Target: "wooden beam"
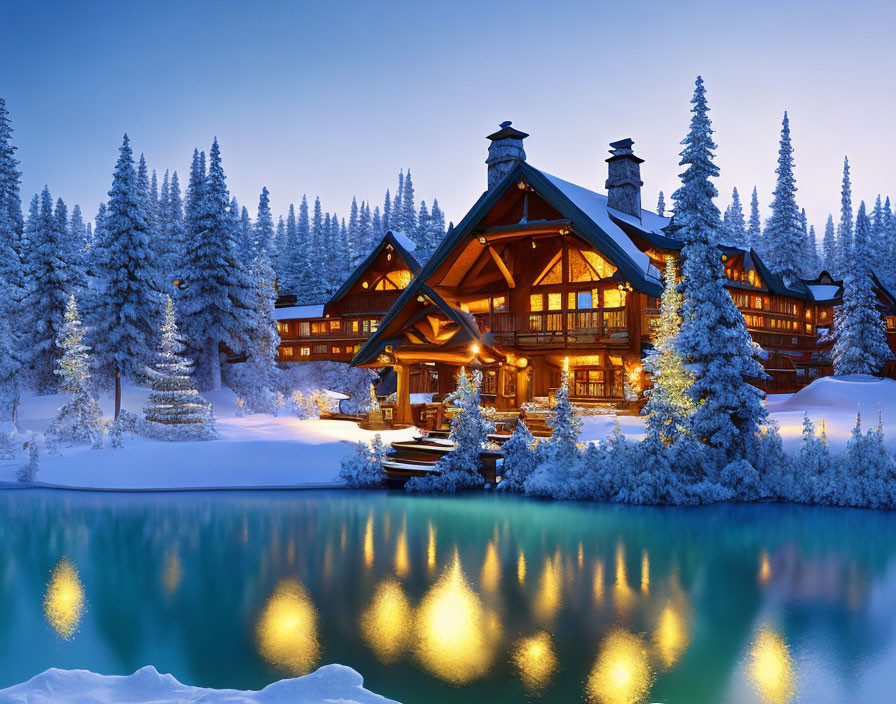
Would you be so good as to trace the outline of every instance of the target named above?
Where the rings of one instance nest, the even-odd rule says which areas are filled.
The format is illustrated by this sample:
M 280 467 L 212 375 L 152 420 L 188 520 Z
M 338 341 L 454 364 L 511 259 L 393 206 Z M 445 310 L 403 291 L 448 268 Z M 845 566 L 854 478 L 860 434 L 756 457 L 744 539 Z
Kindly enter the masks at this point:
M 513 289 L 516 285 L 512 275 L 503 260 L 490 244 L 488 248 L 489 253 L 501 272 L 507 282 L 509 288 Z

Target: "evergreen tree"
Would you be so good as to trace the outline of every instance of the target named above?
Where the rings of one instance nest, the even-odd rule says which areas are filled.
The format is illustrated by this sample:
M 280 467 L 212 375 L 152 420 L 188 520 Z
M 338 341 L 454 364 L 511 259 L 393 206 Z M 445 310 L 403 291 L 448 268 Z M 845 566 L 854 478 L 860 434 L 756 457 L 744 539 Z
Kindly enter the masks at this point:
M 160 264 L 162 271 L 161 291 L 173 291 L 173 282 L 180 280 L 187 249 L 185 242 L 185 228 L 183 204 L 179 182 L 178 173 L 174 171 L 169 182 L 166 197 L 164 204 L 160 204 L 160 208 L 164 214 L 163 225 L 160 235 L 162 243 L 162 254 Z
M 878 193 L 872 212 L 870 222 L 870 240 L 868 243 L 868 251 L 872 265 L 875 270 L 882 265 L 888 257 L 888 253 L 885 247 L 886 231 L 886 226 L 881 195 Z
M 836 272 L 839 267 L 837 242 L 835 236 L 835 231 L 833 219 L 830 213 L 826 223 L 822 244 L 823 258 L 823 264 L 829 273 Z
M 280 256 L 281 260 L 280 267 L 280 280 L 283 291 L 289 293 L 296 293 L 300 287 L 300 262 L 307 254 L 300 248 L 298 225 L 294 204 L 290 204 L 285 224 L 285 240 L 281 243 Z
M 726 452 L 731 459 L 743 456 L 745 436 L 757 432 L 759 425 L 765 418 L 761 391 L 747 382 L 746 378 L 764 378 L 764 370 L 753 357 L 753 347 L 743 316 L 735 306 L 725 287 L 726 277 L 718 248 L 719 212 L 713 200 L 718 194 L 711 180 L 720 173 L 713 161 L 715 147 L 702 78 L 698 76 L 694 95 L 690 131 L 685 140 L 680 163 L 687 168 L 681 175 L 682 185 L 673 195 L 677 232 L 684 242 L 682 256 L 684 261 L 681 288 L 684 298 L 682 326 L 675 344 L 696 379 L 688 391 L 696 405 L 691 428 L 697 437 Z
M 726 242 L 738 247 L 744 247 L 747 243 L 747 234 L 745 217 L 737 188 L 733 188 L 731 204 L 726 211 L 724 224 L 725 228 Z
M 369 203 L 362 203 L 359 219 L 359 234 L 361 245 L 360 250 L 355 252 L 356 258 L 362 260 L 372 251 L 375 246 L 374 234 L 372 217 Z
M 409 168 L 404 179 L 402 194 L 402 217 L 400 230 L 412 238 L 417 238 L 417 229 L 415 199 L 415 193 L 410 170 Z
M 206 176 L 206 168 L 205 153 L 194 148 L 184 208 L 185 232 L 186 245 L 184 253 L 184 260 L 196 243 L 201 230 L 200 217 L 200 207 L 203 197 L 203 192 Z
M 434 199 L 432 209 L 430 215 L 430 227 L 429 244 L 427 252 L 427 256 L 431 256 L 438 248 L 441 244 L 445 236 L 446 231 L 444 214 L 439 205 L 437 199 Z
M 881 371 L 886 361 L 893 358 L 886 337 L 886 327 L 878 309 L 871 276 L 868 238 L 870 227 L 863 201 L 860 205 L 856 222 L 853 259 L 844 276 L 842 305 L 835 308 L 834 323 L 835 342 L 833 350 L 835 375 L 861 374 L 874 375 Z
M 390 193 L 388 188 L 385 195 L 381 227 L 375 231 L 375 237 L 378 238 L 384 233 L 392 228 L 392 209 Z
M 759 210 L 759 206 L 757 189 L 754 185 L 751 198 L 750 215 L 747 230 L 747 246 L 758 251 L 761 247 L 761 220 Z
M 644 361 L 644 368 L 651 373 L 653 384 L 643 414 L 648 416 L 647 425 L 648 434 L 655 434 L 665 442 L 676 441 L 687 429 L 688 418 L 694 409 L 694 402 L 687 393 L 693 378 L 684 366 L 684 362 L 675 345 L 681 326 L 682 295 L 678 290 L 674 257 L 668 256 L 666 262 L 664 290 L 660 300 L 660 314 L 659 325 L 654 337 L 654 350 Z
M 325 243 L 323 213 L 319 197 L 315 200 L 309 235 L 309 244 L 306 256 L 309 266 L 300 297 L 299 302 L 303 304 L 312 304 L 323 303 L 327 296 L 327 278 L 326 266 L 328 262 L 328 254 L 324 251 Z
M 501 480 L 497 487 L 500 490 L 520 493 L 524 491 L 526 481 L 535 469 L 535 439 L 523 420 L 519 419 L 510 438 L 502 445 L 503 457 L 503 463 L 501 473 Z
M 185 355 L 185 347 L 176 325 L 174 307 L 170 297 L 168 297 L 158 347 L 153 364 L 145 370 L 150 379 L 152 391 L 149 395 L 148 404 L 144 410 L 145 418 L 142 429 L 145 434 L 153 438 L 170 441 L 185 440 L 206 440 L 215 438 L 214 417 L 209 404 L 203 400 L 192 384 L 192 364 Z M 210 166 L 214 168 L 217 148 L 213 145 Z
M 366 244 L 362 237 L 360 220 L 361 216 L 356 197 L 353 196 L 350 208 L 350 213 L 348 223 L 348 233 L 347 233 L 349 249 L 347 253 L 352 266 L 355 266 L 367 256 Z
M 12 143 L 12 126 L 4 99 L 0 96 L 0 272 L 8 283 L 15 281 L 20 274 L 21 263 L 20 258 L 24 222 L 21 204 L 20 187 L 21 174 L 18 170 L 18 161 L 15 156 L 16 147 Z
M 22 308 L 26 315 L 28 335 L 27 344 L 36 387 L 40 393 L 51 393 L 56 390 L 57 384 L 55 372 L 57 354 L 56 341 L 63 326 L 66 306 L 71 290 L 70 272 L 66 258 L 66 232 L 57 219 L 49 189 L 45 186 L 41 194 L 32 200 L 28 220 L 25 227 L 23 249 L 24 289 Z
M 191 342 L 202 350 L 203 365 L 211 390 L 221 389 L 220 355 L 223 346 L 236 353 L 247 350 L 255 310 L 254 287 L 246 266 L 239 261 L 236 235 L 231 224 L 228 211 L 230 201 L 218 143 L 215 137 L 209 156 L 208 174 L 202 187 L 202 196 L 197 209 L 198 233 L 189 253 L 187 262 L 186 288 L 181 299 L 186 331 Z
M 418 244 L 418 249 L 422 249 L 422 255 L 424 259 L 428 258 L 431 253 L 430 247 L 431 245 L 429 228 L 430 222 L 430 217 L 426 202 L 422 200 L 420 206 L 419 213 L 417 217 L 418 229 L 416 235 L 416 241 Z
M 665 205 L 664 194 L 662 190 L 659 193 L 657 205 L 657 214 L 660 216 L 665 216 Z
M 85 334 L 77 308 L 75 296 L 71 295 L 66 304 L 64 322 L 59 332 L 56 344 L 60 352 L 58 367 L 54 372 L 61 378 L 60 391 L 68 393 L 69 399 L 59 411 L 57 416 L 46 431 L 46 436 L 53 443 L 60 441 L 69 444 L 95 444 L 102 434 L 101 411 L 96 401 L 89 390 L 90 376 L 89 372 L 90 362 L 88 354 L 90 348 L 83 343 Z
M 777 169 L 777 182 L 771 206 L 772 213 L 764 234 L 764 245 L 766 262 L 773 273 L 782 275 L 786 284 L 794 283 L 799 277 L 805 240 L 803 236 L 800 215 L 795 196 L 797 190 L 793 173 L 794 160 L 790 134 L 789 119 L 785 111 L 782 128 Z
M 344 457 L 341 462 L 340 477 L 349 488 L 373 488 L 382 487 L 385 483 L 386 477 L 383 462 L 387 457 L 387 449 L 382 440 L 381 434 L 377 433 L 371 443 L 358 442 L 356 449 L 356 455 Z
M 853 245 L 852 241 L 853 237 L 853 215 L 851 194 L 850 171 L 848 158 L 844 157 L 844 163 L 841 194 L 841 216 L 837 234 L 837 247 L 838 251 L 836 273 L 841 276 L 845 276 L 847 271 L 851 266 L 851 261 Z
M 377 206 L 374 211 L 371 222 L 371 237 L 370 242 L 374 242 L 381 237 L 387 229 L 384 225 L 384 221 L 381 217 L 379 207 Z
M 160 298 L 155 288 L 157 279 L 152 242 L 141 195 L 138 189 L 129 139 L 125 134 L 115 169 L 104 224 L 104 240 L 101 245 L 101 259 L 97 263 L 97 274 L 106 281 L 103 295 L 98 297 L 92 338 L 98 370 L 114 372 L 116 388 L 115 419 L 120 411 L 120 375 L 125 374 L 133 378 L 140 378 L 154 344 L 154 329 L 159 316 Z
M 805 278 L 814 278 L 819 273 L 820 265 L 816 232 L 814 225 L 809 226 L 807 241 L 807 251 L 806 255 L 807 265 L 804 271 Z

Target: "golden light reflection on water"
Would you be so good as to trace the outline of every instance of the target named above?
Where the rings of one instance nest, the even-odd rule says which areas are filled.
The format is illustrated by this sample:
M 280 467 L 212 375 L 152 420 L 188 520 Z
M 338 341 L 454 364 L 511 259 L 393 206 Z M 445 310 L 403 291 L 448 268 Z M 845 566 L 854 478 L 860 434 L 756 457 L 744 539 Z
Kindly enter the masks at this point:
M 760 557 L 760 565 L 758 575 L 758 579 L 761 584 L 767 584 L 771 577 L 771 569 L 769 557 L 767 552 L 763 550 Z
M 62 557 L 54 568 L 45 593 L 44 602 L 44 613 L 47 621 L 60 637 L 67 640 L 73 637 L 77 631 L 86 608 L 85 592 L 76 567 L 67 557 Z
M 578 545 L 578 550 L 577 559 L 579 570 L 583 567 L 584 560 L 584 556 L 583 543 L 580 541 Z
M 362 616 L 361 625 L 362 634 L 367 644 L 383 664 L 392 664 L 398 661 L 402 654 L 410 648 L 413 631 L 413 609 L 400 583 L 393 579 L 388 579 L 380 583 L 370 604 Z
M 400 577 L 406 577 L 410 570 L 410 565 L 408 551 L 406 528 L 403 528 L 398 537 L 396 546 L 395 559 L 395 568 L 396 574 Z
M 486 553 L 481 571 L 481 584 L 483 588 L 488 591 L 496 591 L 500 581 L 500 564 L 496 547 L 494 541 L 490 541 L 486 548 Z
M 599 604 L 602 603 L 604 595 L 604 565 L 602 560 L 598 560 L 595 564 L 593 582 L 593 594 L 595 602 Z
M 423 597 L 416 617 L 417 633 L 416 653 L 422 665 L 434 675 L 454 684 L 464 684 L 485 675 L 491 667 L 501 636 L 501 626 L 496 614 L 485 609 L 480 599 L 469 586 L 456 554 L 452 563 Z
M 631 588 L 628 583 L 627 572 L 623 546 L 619 544 L 616 551 L 615 568 L 616 573 L 613 592 L 614 602 L 618 611 L 625 614 L 630 608 L 634 596 Z
M 537 618 L 542 623 L 551 621 L 556 614 L 561 604 L 563 581 L 562 558 L 558 552 L 553 558 L 546 556 L 539 579 L 538 590 L 534 604 L 534 611 Z
M 558 661 L 551 636 L 546 632 L 541 631 L 530 637 L 522 638 L 514 645 L 512 660 L 526 689 L 533 693 L 543 689 L 549 682 L 558 665 Z
M 683 604 L 674 602 L 670 599 L 664 607 L 660 615 L 657 627 L 653 635 L 653 644 L 659 661 L 665 669 L 669 669 L 679 661 L 690 642 L 690 636 L 689 609 Z
M 784 704 L 793 698 L 795 685 L 794 665 L 787 645 L 781 636 L 767 627 L 762 627 L 752 645 L 747 671 L 751 684 L 765 704 Z
M 427 562 L 427 566 L 430 571 L 434 570 L 436 566 L 436 535 L 434 527 L 430 521 L 428 528 Z
M 525 556 L 522 550 L 520 550 L 517 565 L 517 574 L 518 580 L 520 584 L 524 584 L 526 576 L 526 563 Z
M 175 550 L 166 554 L 163 572 L 163 583 L 165 590 L 168 594 L 174 594 L 177 590 L 182 579 L 183 569 L 177 551 Z
M 642 554 L 641 571 L 641 589 L 642 593 L 646 594 L 649 592 L 650 580 L 650 569 L 648 551 L 645 549 Z
M 318 615 L 307 590 L 297 578 L 288 578 L 278 582 L 267 602 L 256 627 L 256 631 L 259 653 L 269 663 L 294 675 L 302 675 L 310 672 L 319 659 L 321 649 L 318 638 Z
M 587 693 L 590 700 L 602 704 L 636 704 L 646 701 L 653 683 L 654 676 L 649 664 L 646 644 L 641 638 L 621 628 L 615 628 L 604 640 L 587 682 Z
M 366 525 L 363 546 L 364 560 L 366 567 L 372 567 L 374 559 L 373 530 L 373 515 L 371 510 Z

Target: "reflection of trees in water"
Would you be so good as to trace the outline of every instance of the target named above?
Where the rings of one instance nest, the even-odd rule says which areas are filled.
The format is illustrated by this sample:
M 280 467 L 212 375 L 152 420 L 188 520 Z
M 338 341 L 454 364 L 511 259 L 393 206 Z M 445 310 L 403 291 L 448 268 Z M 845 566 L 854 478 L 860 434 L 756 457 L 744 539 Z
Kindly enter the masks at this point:
M 279 675 L 266 667 L 253 642 L 253 630 L 278 581 L 296 576 L 320 612 L 321 662 L 348 662 L 364 673 L 368 686 L 390 692 L 389 672 L 370 649 L 358 650 L 360 618 L 384 578 L 392 579 L 415 609 L 451 562 L 455 547 L 478 600 L 503 625 L 502 658 L 496 658 L 493 671 L 512 678 L 512 645 L 547 626 L 536 615 L 540 593 L 562 670 L 582 677 L 555 677 L 548 691 L 550 696 L 581 698 L 581 681 L 593 666 L 596 649 L 619 619 L 630 633 L 643 634 L 665 699 L 719 700 L 752 639 L 765 592 L 784 599 L 790 617 L 783 619 L 786 641 L 796 644 L 819 604 L 834 612 L 827 620 L 832 648 L 862 659 L 890 639 L 896 615 L 866 614 L 867 600 L 896 552 L 896 517 L 882 512 L 768 505 L 670 509 L 537 503 L 498 497 L 451 499 L 367 493 L 100 495 L 11 490 L 0 497 L 0 598 L 40 614 L 42 593 L 15 595 L 16 579 L 45 585 L 54 565 L 65 553 L 79 569 L 90 606 L 81 631 L 91 623 L 124 670 L 144 665 L 158 643 L 173 643 L 175 676 L 202 685 L 259 688 Z M 0 647 L 10 648 L 14 621 L 0 608 Z M 768 555 L 768 576 L 762 585 L 758 579 L 763 551 Z M 403 645 L 395 656 L 404 667 L 413 660 Z M 626 608 L 620 613 L 620 574 L 624 578 Z M 383 601 L 379 627 L 390 626 Z M 525 578 L 519 579 L 521 554 L 525 562 Z M 364 568 L 367 551 L 373 556 L 371 568 Z M 693 637 L 708 632 L 729 637 Z

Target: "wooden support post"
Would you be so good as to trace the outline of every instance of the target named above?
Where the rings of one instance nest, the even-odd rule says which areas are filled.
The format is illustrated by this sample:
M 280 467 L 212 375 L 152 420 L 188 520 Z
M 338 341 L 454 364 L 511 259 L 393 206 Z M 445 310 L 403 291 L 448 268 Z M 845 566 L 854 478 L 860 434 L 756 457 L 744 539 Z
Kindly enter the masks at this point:
M 516 396 L 515 401 L 518 408 L 528 401 L 528 394 L 529 372 L 529 368 L 527 368 L 517 370 L 516 387 Z
M 397 382 L 396 405 L 393 422 L 395 424 L 408 425 L 412 423 L 412 416 L 410 404 L 410 369 L 408 364 L 396 364 Z

